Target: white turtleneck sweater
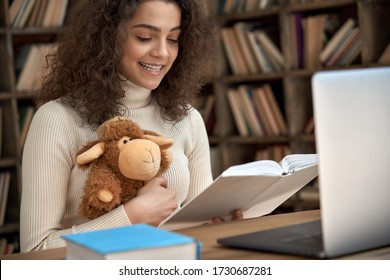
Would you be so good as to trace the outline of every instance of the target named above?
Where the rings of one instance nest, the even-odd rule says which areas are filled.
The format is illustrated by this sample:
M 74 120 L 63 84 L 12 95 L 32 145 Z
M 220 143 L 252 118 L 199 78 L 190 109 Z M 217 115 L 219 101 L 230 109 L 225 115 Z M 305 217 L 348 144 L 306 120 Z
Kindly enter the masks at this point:
M 31 124 L 24 148 L 22 167 L 22 192 L 20 234 L 21 252 L 65 246 L 65 241 L 60 237 L 64 234 L 131 225 L 122 205 L 108 213 L 94 220 L 87 220 L 79 215 L 78 208 L 83 192 L 83 187 L 88 174 L 88 170 L 82 170 L 76 165 L 75 156 L 78 150 L 88 142 L 97 139 L 96 131 L 86 124 L 81 125 L 81 120 L 78 115 L 73 109 L 57 100 L 48 102 L 38 109 Z M 138 123 L 142 128 L 152 130 L 164 136 L 174 138 L 174 145 L 170 148 L 173 155 L 173 163 L 164 175 L 168 182 L 168 187 L 176 192 L 176 200 L 180 206 L 204 190 L 212 181 L 208 140 L 203 120 L 198 111 L 194 109 L 190 111 L 189 115 L 176 124 L 167 123 L 160 117 L 160 109 L 156 102 L 151 101 L 151 92 L 126 81 L 122 86 L 126 93 L 123 103 L 128 109 L 128 118 Z

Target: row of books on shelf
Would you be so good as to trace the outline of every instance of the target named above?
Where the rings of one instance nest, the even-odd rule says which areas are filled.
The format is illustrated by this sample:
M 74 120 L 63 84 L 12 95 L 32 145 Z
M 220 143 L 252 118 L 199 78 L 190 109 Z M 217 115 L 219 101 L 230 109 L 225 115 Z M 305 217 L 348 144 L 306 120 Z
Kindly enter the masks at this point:
M 348 66 L 355 62 L 361 53 L 362 47 L 362 43 L 361 30 L 356 19 L 350 17 L 344 20 L 340 19 L 339 15 L 335 14 L 321 14 L 304 17 L 300 13 L 290 14 L 288 19 L 291 37 L 292 69 L 304 68 L 313 69 L 311 68 L 325 67 Z M 388 46 L 380 56 L 377 63 L 385 64 L 390 63 L 390 42 Z
M 13 0 L 9 8 L 9 12 L 10 26 L 17 28 L 36 27 L 40 28 L 57 27 L 62 26 L 65 19 L 67 9 L 69 0 Z
M 41 86 L 42 78 L 44 74 L 47 69 L 47 63 L 46 56 L 51 53 L 55 51 L 56 44 L 52 43 L 53 44 L 35 44 L 25 45 L 20 51 L 17 56 L 15 63 L 15 67 L 16 71 L 20 71 L 17 80 L 16 87 L 17 91 L 34 91 L 38 90 Z
M 0 173 L 0 226 L 3 226 L 5 222 L 5 215 L 9 190 L 10 186 L 11 178 L 11 172 L 7 171 L 3 171 L 1 172 Z
M 265 9 L 272 6 L 277 6 L 280 2 L 277 0 L 218 0 L 216 1 L 212 0 L 213 3 L 211 7 L 211 11 L 216 14 L 224 14 L 235 13 L 250 12 Z M 335 1 L 333 0 L 289 0 L 289 5 L 295 5 L 309 3 L 318 2 Z
M 242 84 L 235 88 L 229 88 L 227 91 L 227 98 L 240 136 L 257 136 L 261 137 L 266 136 L 282 136 L 288 134 L 288 127 L 281 108 L 271 86 L 267 83 L 260 86 L 254 86 L 254 87 Z
M 356 20 L 351 17 L 342 22 L 336 14 L 322 14 L 303 17 L 301 13 L 290 14 L 288 19 L 291 37 L 292 69 L 305 68 L 310 69 L 322 67 L 349 66 L 361 55 L 362 41 L 360 30 Z
M 289 146 L 285 144 L 273 144 L 275 145 L 270 145 L 262 149 L 258 149 L 255 153 L 255 156 L 254 161 L 265 160 L 272 160 L 278 162 L 279 162 L 286 156 L 292 154 L 291 150 Z
M 355 19 L 349 18 L 342 22 L 337 15 L 331 14 L 322 14 L 303 17 L 299 12 L 288 16 L 290 37 L 291 65 L 291 69 L 298 69 L 303 68 L 312 69 L 326 67 L 348 66 L 354 63 L 358 59 L 362 49 L 362 42 L 361 31 Z M 243 22 L 239 21 L 230 26 L 221 27 L 221 35 L 222 45 L 225 52 L 228 64 L 231 70 L 234 75 L 244 75 L 275 72 L 282 71 L 286 66 L 284 56 L 277 44 L 277 38 L 272 38 L 259 22 Z M 382 55 L 378 60 L 379 63 L 389 63 L 389 57 L 390 47 L 384 51 Z M 330 30 L 329 26 L 333 26 L 333 30 Z
M 223 0 L 215 1 L 213 0 L 214 3 L 212 7 L 212 12 L 216 14 L 225 14 L 234 13 L 251 12 L 257 10 L 265 9 L 271 6 L 277 5 L 278 4 L 278 0 Z
M 280 50 L 274 42 L 264 30 L 257 27 L 259 23 L 251 23 L 238 21 L 231 26 L 228 26 L 221 28 L 221 37 L 226 56 L 233 74 L 238 75 L 244 75 L 260 73 L 266 73 L 280 71 L 284 68 L 285 60 Z

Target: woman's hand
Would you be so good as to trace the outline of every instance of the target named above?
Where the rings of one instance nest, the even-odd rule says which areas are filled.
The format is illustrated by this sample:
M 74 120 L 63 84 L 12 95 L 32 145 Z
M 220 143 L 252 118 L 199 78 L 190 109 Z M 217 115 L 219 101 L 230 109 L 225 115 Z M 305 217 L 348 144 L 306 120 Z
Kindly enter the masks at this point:
M 177 208 L 178 206 L 175 200 L 175 192 L 171 190 L 167 189 L 167 182 L 165 178 L 161 177 L 156 177 L 145 184 L 145 186 L 139 190 L 137 196 L 124 205 L 125 210 L 132 224 L 143 223 L 155 226 L 157 226 Z
M 238 220 L 243 219 L 243 214 L 241 210 L 242 209 L 237 209 L 232 212 L 231 220 Z M 212 219 L 212 223 L 214 224 L 224 222 L 225 220 L 225 219 L 218 217 L 213 217 Z

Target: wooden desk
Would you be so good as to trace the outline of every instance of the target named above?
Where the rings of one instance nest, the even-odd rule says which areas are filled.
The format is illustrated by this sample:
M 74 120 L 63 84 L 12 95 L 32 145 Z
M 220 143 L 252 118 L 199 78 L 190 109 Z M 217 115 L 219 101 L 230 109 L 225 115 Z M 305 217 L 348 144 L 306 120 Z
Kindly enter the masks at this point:
M 270 260 L 275 259 L 303 259 L 295 256 L 276 254 L 246 250 L 226 248 L 217 243 L 217 239 L 234 235 L 275 228 L 280 226 L 289 225 L 317 220 L 320 219 L 320 210 L 307 211 L 276 215 L 271 215 L 258 218 L 227 222 L 219 224 L 211 224 L 179 230 L 177 232 L 194 237 L 202 243 L 202 259 L 209 260 L 245 260 L 266 259 Z M 64 259 L 66 255 L 66 248 L 59 248 L 35 252 L 14 254 L 7 256 L 3 256 L 3 260 L 22 259 L 24 260 L 33 259 L 47 260 L 52 259 Z M 341 259 L 390 259 L 390 246 L 382 248 L 346 256 Z

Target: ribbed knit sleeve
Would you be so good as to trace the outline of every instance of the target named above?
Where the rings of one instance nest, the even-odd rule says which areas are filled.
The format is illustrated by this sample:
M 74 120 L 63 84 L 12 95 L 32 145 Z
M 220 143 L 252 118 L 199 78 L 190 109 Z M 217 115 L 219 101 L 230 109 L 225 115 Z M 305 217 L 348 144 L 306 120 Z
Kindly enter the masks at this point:
M 188 165 L 190 173 L 190 186 L 188 194 L 186 200 L 183 202 L 185 203 L 193 198 L 203 191 L 206 187 L 210 185 L 212 181 L 212 177 L 210 157 L 210 151 L 207 133 L 203 120 L 199 112 L 195 110 L 193 110 L 190 115 L 190 130 L 192 142 L 190 147 L 188 149 Z

